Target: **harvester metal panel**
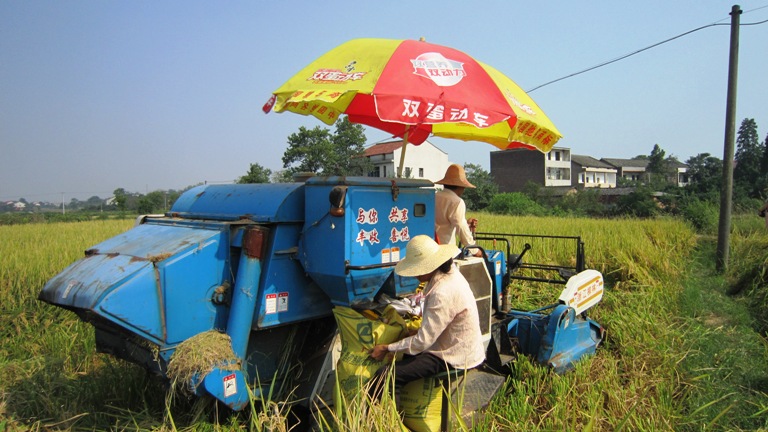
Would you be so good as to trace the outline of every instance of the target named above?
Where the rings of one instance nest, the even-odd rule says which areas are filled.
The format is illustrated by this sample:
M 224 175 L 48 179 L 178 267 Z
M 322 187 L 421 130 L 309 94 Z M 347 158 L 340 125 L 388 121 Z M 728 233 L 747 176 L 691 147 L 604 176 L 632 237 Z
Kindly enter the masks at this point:
M 304 206 L 303 183 L 276 183 L 272 184 L 203 185 L 193 188 L 186 192 L 175 202 L 171 212 L 174 216 L 196 219 L 232 220 L 247 219 L 262 223 L 285 222 L 299 222 L 303 220 L 304 214 Z
M 144 224 L 97 245 L 86 251 L 86 257 L 73 264 L 46 284 L 39 296 L 41 300 L 73 310 L 85 318 L 95 314 L 160 344 L 175 344 L 195 334 L 213 327 L 219 313 L 210 301 L 213 290 L 225 280 L 228 257 L 228 228 L 208 229 L 149 224 Z
M 363 305 L 372 300 L 384 285 L 395 285 L 395 294 L 414 291 L 418 282 L 411 278 L 403 279 L 393 273 L 394 266 L 405 254 L 405 246 L 412 237 L 421 234 L 434 235 L 434 193 L 433 184 L 426 180 L 373 178 L 365 177 L 313 177 L 306 182 L 306 200 L 304 233 L 299 245 L 299 257 L 305 270 L 335 304 L 348 306 Z M 330 196 L 342 197 L 340 211 L 335 215 L 330 212 Z

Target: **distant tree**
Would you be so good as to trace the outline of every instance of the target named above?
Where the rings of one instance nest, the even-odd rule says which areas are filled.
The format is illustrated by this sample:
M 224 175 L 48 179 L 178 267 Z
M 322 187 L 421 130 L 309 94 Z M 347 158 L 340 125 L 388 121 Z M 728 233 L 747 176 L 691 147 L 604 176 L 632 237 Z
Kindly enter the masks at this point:
M 97 196 L 91 196 L 86 202 L 87 206 L 89 207 L 93 207 L 98 208 L 102 205 L 103 201 L 102 199 Z
M 318 126 L 310 130 L 300 126 L 299 132 L 288 136 L 288 146 L 282 158 L 284 168 L 289 168 L 291 173 L 304 171 L 325 175 L 366 175 L 372 168 L 370 161 L 363 156 L 364 150 L 365 138 L 363 126 L 349 122 L 347 116 L 336 122 L 336 131 L 332 135 L 329 130 Z
M 279 170 L 272 173 L 271 178 L 271 183 L 290 183 L 294 182 L 292 171 L 287 169 L 285 170 Z
M 668 173 L 668 164 L 666 158 L 665 160 L 666 152 L 657 144 L 655 144 L 648 158 L 648 164 L 646 169 L 651 177 L 651 182 L 658 181 L 665 181 Z
M 366 138 L 363 125 L 351 123 L 345 115 L 342 119 L 336 122 L 336 131 L 332 138 L 334 148 L 336 152 L 335 168 L 334 171 L 340 175 L 362 176 L 366 175 L 373 169 L 373 165 L 368 158 L 364 157 Z
M 720 192 L 722 181 L 722 160 L 707 153 L 701 153 L 688 159 L 686 163 L 688 166 L 689 184 L 686 188 L 688 191 L 698 196 L 700 200 L 713 201 L 717 201 Z
M 503 193 L 495 195 L 492 199 L 488 209 L 491 213 L 513 215 L 535 215 L 540 216 L 546 214 L 547 210 L 542 206 L 524 194 L 519 192 L 514 192 L 510 193 Z
M 327 164 L 327 159 L 333 150 L 331 139 L 331 135 L 329 130 L 318 126 L 311 130 L 301 126 L 299 132 L 293 134 L 288 137 L 288 147 L 284 153 L 282 160 L 284 168 L 288 168 L 292 171 L 303 171 L 316 173 L 320 173 Z
M 761 172 L 761 168 L 765 154 L 764 146 L 760 145 L 755 119 L 744 119 L 741 124 L 736 141 L 735 165 L 733 174 L 735 191 L 741 191 L 751 198 L 759 198 L 762 191 L 765 187 L 764 182 L 765 175 Z
M 629 215 L 637 217 L 651 217 L 657 215 L 660 211 L 658 202 L 653 198 L 651 189 L 646 186 L 642 186 L 637 188 L 627 195 L 619 197 L 616 207 L 616 212 L 621 215 Z
M 498 186 L 494 181 L 489 172 L 485 170 L 479 165 L 467 163 L 464 167 L 467 178 L 469 182 L 476 186 L 476 188 L 466 188 L 462 196 L 469 210 L 481 210 L 486 208 L 490 203 L 492 199 L 498 192 Z
M 251 163 L 249 170 L 244 176 L 239 177 L 236 183 L 241 184 L 266 183 L 269 183 L 272 172 L 270 169 L 263 167 L 257 163 Z
M 601 216 L 605 211 L 605 207 L 600 201 L 600 193 L 597 189 L 589 188 L 584 189 L 568 193 L 561 197 L 559 201 L 555 207 L 556 213 L 563 213 L 574 216 Z
M 124 211 L 127 209 L 127 205 L 128 195 L 124 188 L 115 189 L 113 193 L 115 198 L 115 203 L 119 211 Z
M 766 136 L 764 140 L 761 145 L 762 149 L 763 149 L 763 153 L 761 161 L 761 171 L 764 173 L 768 173 L 768 134 L 766 134 Z
M 67 208 L 71 210 L 75 210 L 83 208 L 82 207 L 82 202 L 75 198 L 71 198 L 70 203 L 69 203 Z
M 154 191 L 140 197 L 139 196 L 137 210 L 141 214 L 161 213 L 165 211 L 165 192 L 161 191 Z

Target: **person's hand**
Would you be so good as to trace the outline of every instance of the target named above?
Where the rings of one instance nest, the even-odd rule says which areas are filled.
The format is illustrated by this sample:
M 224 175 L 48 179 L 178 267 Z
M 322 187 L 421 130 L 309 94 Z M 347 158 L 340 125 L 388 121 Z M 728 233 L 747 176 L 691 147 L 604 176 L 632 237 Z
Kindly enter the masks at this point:
M 389 351 L 388 350 L 387 345 L 381 344 L 383 345 L 377 345 L 372 348 L 369 352 L 370 357 L 377 361 L 381 361 L 385 359 L 386 356 Z

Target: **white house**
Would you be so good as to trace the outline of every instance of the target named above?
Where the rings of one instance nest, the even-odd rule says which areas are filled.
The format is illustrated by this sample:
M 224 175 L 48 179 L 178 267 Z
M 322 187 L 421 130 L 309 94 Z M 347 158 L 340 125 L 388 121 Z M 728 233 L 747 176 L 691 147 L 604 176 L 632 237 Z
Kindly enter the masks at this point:
M 590 156 L 578 155 L 571 155 L 573 178 L 573 184 L 582 186 L 586 188 L 614 188 L 617 184 L 617 169 L 605 162 L 600 161 Z
M 427 141 L 419 145 L 408 144 L 405 150 L 405 159 L 402 174 L 404 178 L 425 179 L 435 182 L 442 179 L 447 168 L 450 164 L 446 153 Z M 372 145 L 366 149 L 364 155 L 370 159 L 374 166 L 373 170 L 368 176 L 373 177 L 396 177 L 402 151 L 402 140 L 396 140 Z

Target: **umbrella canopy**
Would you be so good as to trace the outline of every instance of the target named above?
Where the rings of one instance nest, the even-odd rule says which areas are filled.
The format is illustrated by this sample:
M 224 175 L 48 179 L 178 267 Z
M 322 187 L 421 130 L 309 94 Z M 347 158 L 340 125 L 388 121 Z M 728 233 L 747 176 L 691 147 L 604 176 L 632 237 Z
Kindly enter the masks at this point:
M 548 152 L 561 137 L 559 131 L 532 99 L 510 79 L 495 69 L 458 50 L 422 41 L 378 39 L 355 39 L 338 46 L 311 63 L 275 91 L 263 111 L 290 112 L 313 116 L 331 126 L 342 114 L 346 114 L 350 121 L 378 128 L 403 139 L 405 143 L 420 144 L 431 135 L 448 138 L 489 143 L 500 149 L 523 147 Z

